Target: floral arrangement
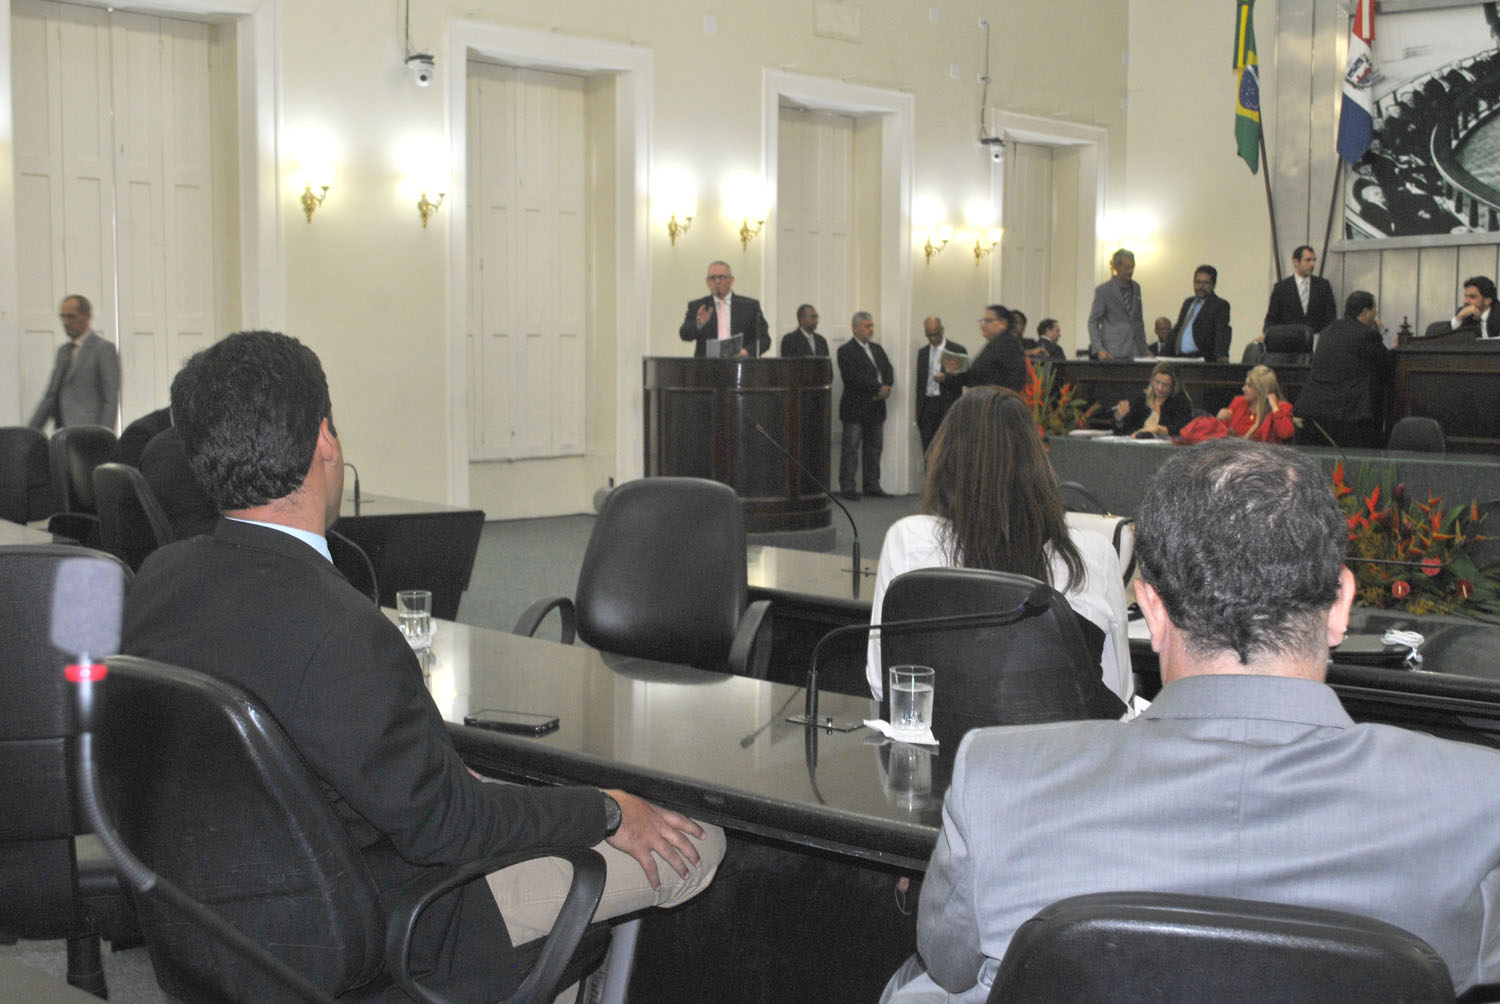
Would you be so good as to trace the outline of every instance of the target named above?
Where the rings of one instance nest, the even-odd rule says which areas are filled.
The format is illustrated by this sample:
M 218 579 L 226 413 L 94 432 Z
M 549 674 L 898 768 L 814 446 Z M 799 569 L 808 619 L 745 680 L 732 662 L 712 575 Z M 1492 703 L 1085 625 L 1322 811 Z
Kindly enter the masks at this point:
M 1362 464 L 1352 486 L 1346 480 L 1343 462 L 1339 460 L 1332 473 L 1333 491 L 1347 518 L 1349 531 L 1348 564 L 1356 579 L 1357 603 L 1367 606 L 1399 609 L 1415 615 L 1457 613 L 1488 620 L 1500 620 L 1500 565 L 1478 568 L 1470 552 L 1472 544 L 1488 539 L 1479 532 L 1485 518 L 1476 502 L 1446 508 L 1441 497 L 1429 495 L 1425 501 L 1407 500 L 1404 485 L 1396 482 L 1393 465 L 1382 473 Z
M 1035 364 L 1031 357 L 1026 357 L 1027 381 L 1021 395 L 1030 409 L 1040 435 L 1045 439 L 1048 434 L 1066 435 L 1069 431 L 1088 427 L 1089 420 L 1099 408 L 1097 403 L 1090 403 L 1075 395 L 1074 383 L 1064 383 L 1057 389 L 1057 370 L 1049 363 Z

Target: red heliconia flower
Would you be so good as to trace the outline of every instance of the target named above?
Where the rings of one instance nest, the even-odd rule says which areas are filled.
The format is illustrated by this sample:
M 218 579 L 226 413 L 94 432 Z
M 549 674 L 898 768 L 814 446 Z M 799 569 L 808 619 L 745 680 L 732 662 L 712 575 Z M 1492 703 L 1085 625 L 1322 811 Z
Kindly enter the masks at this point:
M 1443 563 L 1439 558 L 1430 556 L 1422 560 L 1421 565 L 1423 574 L 1429 577 L 1434 577 L 1441 573 Z
M 1411 589 L 1410 584 L 1404 580 L 1394 580 L 1391 585 L 1391 593 L 1397 600 L 1404 599 L 1410 595 Z
M 1404 501 L 1405 491 L 1405 487 L 1404 482 L 1397 484 L 1393 491 L 1393 495 L 1395 502 L 1399 505 Z
M 1463 579 L 1458 581 L 1456 588 L 1458 595 L 1465 600 L 1471 598 L 1474 592 L 1474 584 L 1472 580 Z

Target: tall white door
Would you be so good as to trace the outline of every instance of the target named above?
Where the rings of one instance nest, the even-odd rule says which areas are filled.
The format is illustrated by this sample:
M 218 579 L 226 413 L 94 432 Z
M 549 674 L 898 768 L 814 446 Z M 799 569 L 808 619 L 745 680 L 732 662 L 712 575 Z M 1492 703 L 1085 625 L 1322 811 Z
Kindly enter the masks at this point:
M 475 461 L 572 456 L 584 454 L 589 382 L 585 336 L 589 315 L 585 169 L 587 150 L 585 81 L 582 77 L 471 62 L 468 80 L 468 231 L 470 246 L 469 389 L 471 457 Z
M 1027 337 L 1034 337 L 1035 324 L 1044 316 L 1056 316 L 1056 305 L 1049 303 L 1052 292 L 1052 250 L 1055 227 L 1053 188 L 1053 149 L 1046 146 L 1012 142 L 1007 150 L 1004 207 L 1003 264 L 1001 284 L 1001 303 L 1026 312 L 1029 323 Z
M 795 311 L 801 303 L 812 303 L 821 315 L 820 331 L 833 342 L 849 338 L 849 320 L 855 308 L 854 217 L 854 118 L 841 114 L 785 108 L 780 109 L 777 188 L 778 251 L 776 300 L 779 317 L 769 319 L 779 334 L 796 327 Z
M 22 350 L 21 394 L 27 408 L 41 397 L 61 335 L 55 310 L 62 296 L 78 292 L 93 301 L 95 330 L 117 343 L 123 367 L 122 413 L 126 422 L 166 403 L 169 383 L 184 357 L 213 338 L 214 272 L 211 166 L 213 159 L 208 112 L 210 28 L 204 24 L 38 0 L 14 0 L 12 7 L 13 84 L 16 148 L 17 220 Z

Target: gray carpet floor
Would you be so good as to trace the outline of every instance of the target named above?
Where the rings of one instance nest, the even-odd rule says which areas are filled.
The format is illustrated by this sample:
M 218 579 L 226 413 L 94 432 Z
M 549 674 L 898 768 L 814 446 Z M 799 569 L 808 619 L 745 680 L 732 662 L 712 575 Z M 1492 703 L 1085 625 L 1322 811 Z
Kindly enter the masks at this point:
M 469 588 L 460 604 L 458 621 L 508 632 L 531 601 L 545 596 L 572 596 L 594 519 L 591 514 L 489 523 L 485 524 Z M 144 947 L 114 953 L 105 947 L 104 960 L 111 1001 L 117 1004 L 169 1004 L 174 1001 L 158 988 Z M 864 557 L 875 559 L 889 525 L 915 510 L 917 496 L 900 496 L 889 499 L 867 499 L 846 503 L 858 528 Z M 12 946 L 0 946 L 0 956 L 63 979 L 66 967 L 63 943 L 24 941 Z M 853 537 L 847 520 L 835 511 L 836 538 L 834 551 L 848 553 Z M 0 1004 L 36 1004 L 20 1000 L 0 984 Z

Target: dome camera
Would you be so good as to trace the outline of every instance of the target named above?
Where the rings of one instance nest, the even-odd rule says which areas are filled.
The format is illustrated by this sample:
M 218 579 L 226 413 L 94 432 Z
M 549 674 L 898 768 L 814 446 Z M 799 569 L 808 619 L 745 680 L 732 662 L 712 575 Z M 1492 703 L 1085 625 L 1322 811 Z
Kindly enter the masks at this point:
M 405 64 L 413 79 L 419 87 L 425 87 L 430 84 L 435 74 L 435 60 L 430 54 L 420 53 L 406 57 Z

